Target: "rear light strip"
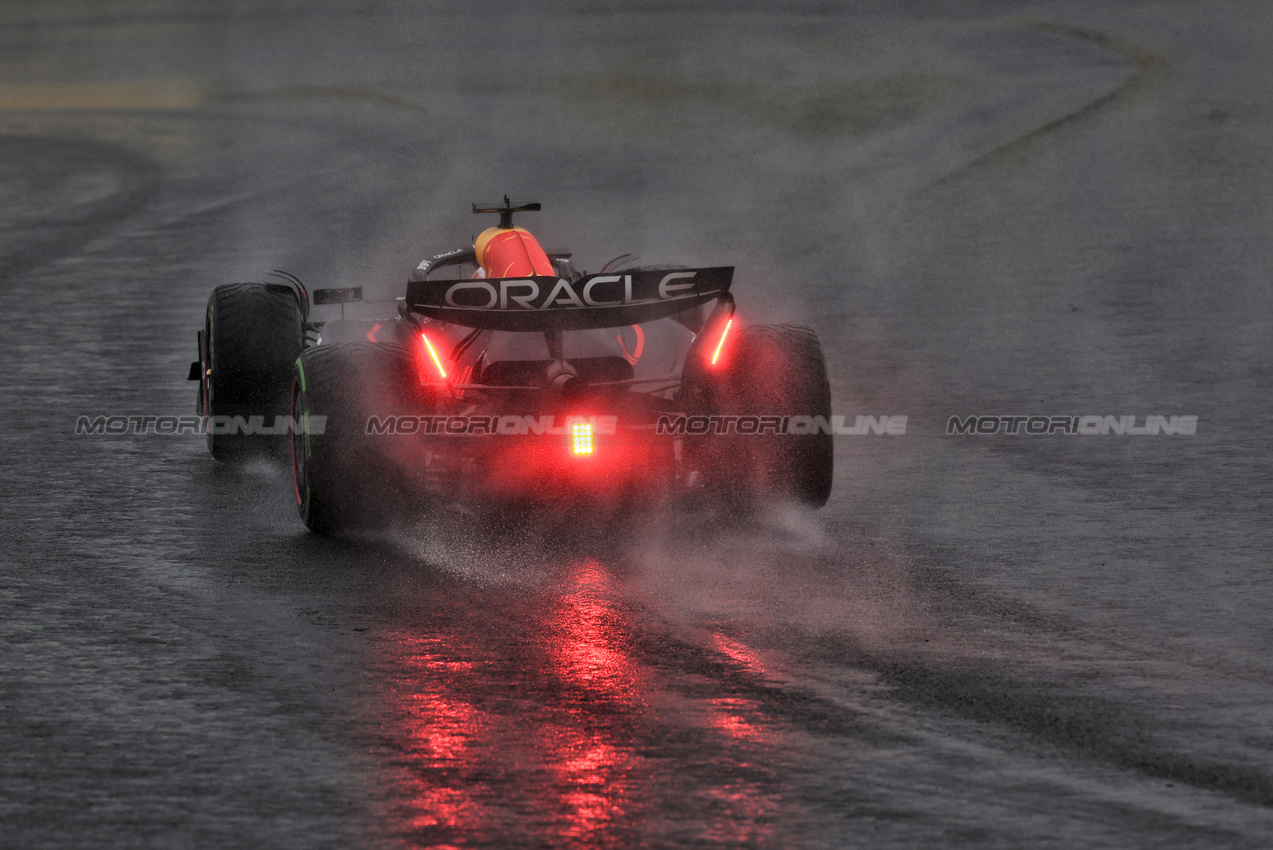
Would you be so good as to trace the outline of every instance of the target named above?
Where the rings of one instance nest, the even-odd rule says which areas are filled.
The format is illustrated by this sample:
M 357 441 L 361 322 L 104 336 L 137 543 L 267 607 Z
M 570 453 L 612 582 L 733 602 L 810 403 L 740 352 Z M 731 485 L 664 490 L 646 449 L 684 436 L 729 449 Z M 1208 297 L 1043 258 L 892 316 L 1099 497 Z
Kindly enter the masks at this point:
M 732 314 L 727 320 L 721 333 L 721 335 L 710 360 L 711 365 L 715 366 L 717 363 L 727 336 L 731 328 L 733 320 Z
M 441 379 L 445 380 L 447 375 L 439 356 L 427 334 L 421 332 L 421 338 Z

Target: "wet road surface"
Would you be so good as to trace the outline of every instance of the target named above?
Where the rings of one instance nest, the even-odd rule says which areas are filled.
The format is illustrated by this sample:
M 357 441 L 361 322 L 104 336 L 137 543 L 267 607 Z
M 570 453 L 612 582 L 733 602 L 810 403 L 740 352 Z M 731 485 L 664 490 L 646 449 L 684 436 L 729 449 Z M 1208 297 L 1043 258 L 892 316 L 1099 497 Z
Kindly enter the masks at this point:
M 1271 295 L 1273 10 L 1261 3 L 975 3 L 856 13 L 820 6 L 603 10 L 591 6 L 256 4 L 227 8 L 123 1 L 0 9 L 0 400 L 4 482 L 0 492 L 0 844 L 7 846 L 1267 846 L 1273 836 L 1269 397 Z M 517 540 L 462 533 L 431 518 L 377 539 L 332 542 L 307 535 L 290 501 L 290 473 L 264 462 L 235 470 L 211 461 L 197 436 L 76 436 L 77 416 L 192 414 L 195 390 L 184 379 L 209 289 L 285 267 L 314 285 L 360 285 L 393 296 L 420 257 L 463 244 L 476 228 L 466 204 L 505 193 L 545 202 L 531 228 L 589 270 L 628 250 L 651 262 L 737 265 L 736 294 L 749 315 L 812 323 L 827 347 L 836 413 L 908 416 L 905 436 L 840 436 L 833 500 L 818 514 L 785 511 L 710 529 L 648 515 L 603 538 Z M 1196 435 L 946 435 L 950 416 L 1199 416 Z

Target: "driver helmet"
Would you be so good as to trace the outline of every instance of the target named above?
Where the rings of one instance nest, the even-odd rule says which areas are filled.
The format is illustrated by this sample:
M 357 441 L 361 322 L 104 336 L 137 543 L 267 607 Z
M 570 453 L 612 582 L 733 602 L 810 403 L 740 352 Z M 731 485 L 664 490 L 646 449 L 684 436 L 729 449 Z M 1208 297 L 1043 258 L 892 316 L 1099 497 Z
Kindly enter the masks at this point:
M 523 228 L 514 226 L 510 228 L 491 227 L 482 232 L 475 241 L 474 247 L 477 262 L 487 277 L 502 278 L 506 277 L 553 276 L 557 273 L 546 253 L 532 234 Z

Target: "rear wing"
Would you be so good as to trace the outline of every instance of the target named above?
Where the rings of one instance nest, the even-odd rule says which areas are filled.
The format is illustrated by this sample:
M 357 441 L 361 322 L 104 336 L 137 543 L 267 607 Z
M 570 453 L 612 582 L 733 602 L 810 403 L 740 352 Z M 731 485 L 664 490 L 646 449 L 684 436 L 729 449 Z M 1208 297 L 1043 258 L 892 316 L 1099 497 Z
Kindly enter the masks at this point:
M 551 276 L 516 278 L 481 278 L 461 280 L 414 280 L 409 282 L 405 304 L 412 311 L 442 321 L 475 328 L 510 331 L 542 331 L 614 327 L 645 322 L 670 316 L 716 299 L 732 301 L 729 291 L 734 267 L 712 268 L 632 271 L 620 274 L 594 274 L 572 281 Z

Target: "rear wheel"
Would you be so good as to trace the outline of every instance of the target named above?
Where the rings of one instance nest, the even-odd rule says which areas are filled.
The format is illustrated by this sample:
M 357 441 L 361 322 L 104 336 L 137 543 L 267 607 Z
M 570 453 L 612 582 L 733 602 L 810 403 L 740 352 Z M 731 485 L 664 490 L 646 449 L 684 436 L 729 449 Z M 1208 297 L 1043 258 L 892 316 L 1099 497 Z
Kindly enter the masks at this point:
M 794 325 L 757 325 L 743 328 L 719 373 L 697 364 L 687 368 L 684 387 L 687 412 L 692 416 L 738 417 L 729 426 L 730 433 L 713 433 L 687 438 L 687 454 L 710 498 L 734 508 L 751 509 L 776 500 L 790 500 L 812 507 L 821 507 L 829 498 L 833 476 L 834 437 L 829 433 L 831 411 L 830 388 L 821 342 L 810 328 Z M 755 432 L 739 434 L 742 427 Z M 789 431 L 781 434 L 785 422 Z
M 384 525 L 411 495 L 414 473 L 424 468 L 424 448 L 417 434 L 396 434 L 384 427 L 385 421 L 402 416 L 417 416 L 429 410 L 429 401 L 420 388 L 415 362 L 406 348 L 397 345 L 354 342 L 319 346 L 305 351 L 295 363 L 292 390 L 292 415 L 302 427 L 292 436 L 292 459 L 297 507 L 302 520 L 315 533 L 330 534 L 368 529 Z
M 281 454 L 286 448 L 286 427 L 278 434 L 262 434 L 262 430 L 275 430 L 276 419 L 289 415 L 292 366 L 303 347 L 303 312 L 296 293 L 290 286 L 275 284 L 243 283 L 218 286 L 209 298 L 205 321 L 202 384 L 203 410 L 208 419 L 208 449 L 220 461 L 232 461 L 262 454 Z

